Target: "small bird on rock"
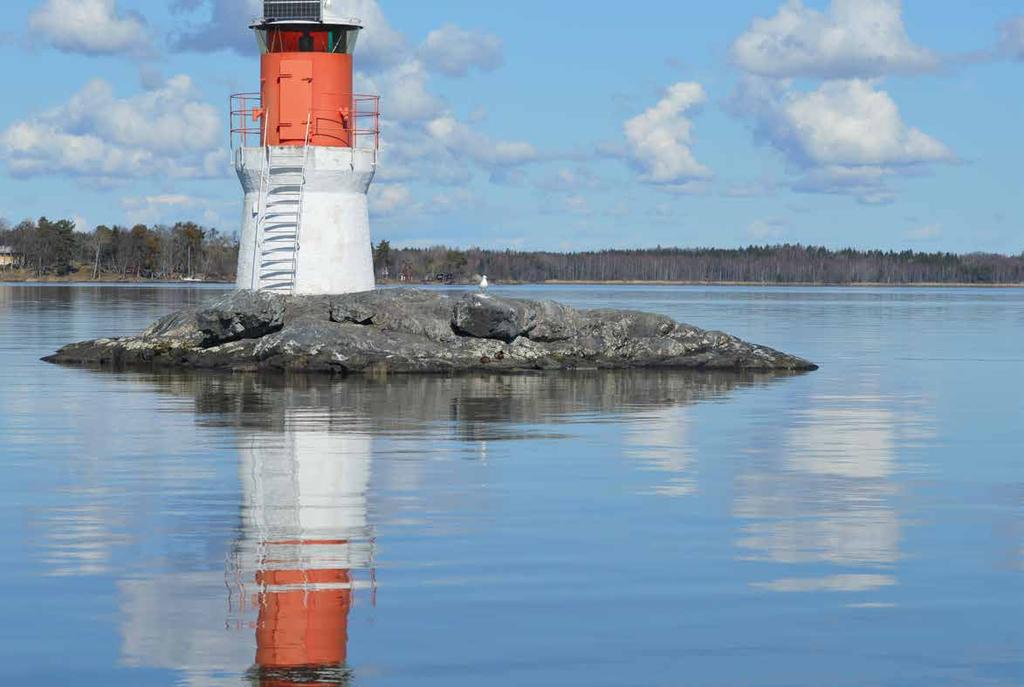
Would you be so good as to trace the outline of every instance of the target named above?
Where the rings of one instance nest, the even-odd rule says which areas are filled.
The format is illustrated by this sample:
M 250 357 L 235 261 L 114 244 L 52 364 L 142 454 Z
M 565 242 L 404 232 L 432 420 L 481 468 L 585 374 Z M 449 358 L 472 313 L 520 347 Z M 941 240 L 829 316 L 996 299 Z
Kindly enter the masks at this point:
M 479 289 L 481 293 L 485 293 L 489 286 L 487 275 L 483 275 L 479 284 Z

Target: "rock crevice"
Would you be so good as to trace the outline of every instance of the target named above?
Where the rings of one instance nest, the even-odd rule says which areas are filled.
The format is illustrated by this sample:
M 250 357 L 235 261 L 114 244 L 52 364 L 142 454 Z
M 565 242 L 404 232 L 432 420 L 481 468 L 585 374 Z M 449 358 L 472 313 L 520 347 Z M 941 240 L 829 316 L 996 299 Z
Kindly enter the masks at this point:
M 46 360 L 62 364 L 123 367 L 164 367 L 245 371 L 280 370 L 347 374 L 370 373 L 449 373 L 475 371 L 511 372 L 564 369 L 679 368 L 809 371 L 817 367 L 806 360 L 724 334 L 682 324 L 664 316 L 627 310 L 577 310 L 555 302 L 512 299 L 473 293 L 457 298 L 422 290 L 394 289 L 339 296 L 288 296 L 244 291 L 234 293 L 205 309 L 173 312 L 134 337 L 95 340 L 68 345 Z

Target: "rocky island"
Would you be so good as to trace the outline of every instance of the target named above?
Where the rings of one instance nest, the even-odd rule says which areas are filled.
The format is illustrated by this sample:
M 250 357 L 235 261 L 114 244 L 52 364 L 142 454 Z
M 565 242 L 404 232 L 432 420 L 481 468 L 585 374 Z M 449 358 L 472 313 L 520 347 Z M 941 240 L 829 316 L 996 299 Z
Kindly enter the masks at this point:
M 72 343 L 44 360 L 58 364 L 123 368 L 166 368 L 241 371 L 285 371 L 348 374 L 498 372 L 502 373 L 553 370 L 654 368 L 804 371 L 818 368 L 807 360 L 740 340 L 724 333 L 704 330 L 659 315 L 623 310 L 577 310 L 555 302 L 512 299 L 479 292 L 453 297 L 430 291 L 410 289 L 390 289 L 336 296 L 292 296 L 240 290 L 203 309 L 178 311 L 161 319 L 137 336 Z

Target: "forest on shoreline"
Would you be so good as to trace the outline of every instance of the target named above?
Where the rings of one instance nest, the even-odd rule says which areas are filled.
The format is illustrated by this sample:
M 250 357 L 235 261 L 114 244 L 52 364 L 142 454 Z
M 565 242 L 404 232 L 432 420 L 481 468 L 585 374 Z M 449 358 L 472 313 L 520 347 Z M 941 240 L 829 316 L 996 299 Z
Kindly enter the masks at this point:
M 736 249 L 698 248 L 663 248 L 628 250 L 606 250 L 567 253 L 478 249 L 460 250 L 442 246 L 427 248 L 394 248 L 385 240 L 374 248 L 374 260 L 378 275 L 403 282 L 432 281 L 474 282 L 485 273 L 491 281 L 526 283 L 564 282 L 794 284 L 850 285 L 861 284 L 909 285 L 920 284 L 1024 285 L 1024 255 L 925 253 L 912 251 L 832 250 L 822 247 L 795 245 L 753 246 Z
M 738 283 L 747 284 L 909 285 L 918 284 L 1024 285 L 1024 255 L 929 253 L 911 251 L 841 250 L 799 245 L 752 246 L 737 249 L 660 247 L 650 249 L 567 252 L 462 249 L 440 246 L 422 248 L 394 247 L 385 239 L 372 249 L 379 281 L 402 283 L 474 283 L 485 273 L 492 282 L 519 283 L 570 282 Z M 186 279 L 233 283 L 238 252 L 237 237 L 188 221 L 172 225 L 98 226 L 91 232 L 78 232 L 70 219 L 50 220 L 45 217 L 11 226 L 0 219 L 0 280 L 117 281 L 170 281 Z
M 238 246 L 236 237 L 190 222 L 150 226 L 139 224 L 129 227 L 99 225 L 90 232 L 77 231 L 74 222 L 66 219 L 52 220 L 43 217 L 36 221 L 26 220 L 13 227 L 0 220 L 0 260 L 8 253 L 6 272 L 0 271 L 0 278 L 80 281 L 85 280 L 177 280 L 190 278 L 214 281 L 233 281 L 237 262 Z

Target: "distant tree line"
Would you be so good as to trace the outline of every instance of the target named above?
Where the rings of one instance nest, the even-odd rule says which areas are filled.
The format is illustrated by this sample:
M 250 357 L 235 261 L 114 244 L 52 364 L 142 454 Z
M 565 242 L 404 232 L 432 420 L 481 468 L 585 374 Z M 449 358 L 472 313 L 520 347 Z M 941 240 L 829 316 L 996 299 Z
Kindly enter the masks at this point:
M 443 246 L 424 248 L 396 248 L 385 240 L 374 246 L 374 261 L 378 278 L 409 283 L 446 281 L 469 282 L 486 273 L 492 280 L 513 282 L 576 281 L 634 281 L 847 284 L 861 283 L 898 284 L 925 283 L 1024 284 L 1024 254 L 1013 256 L 983 253 L 966 254 L 841 249 L 797 245 L 755 246 L 736 249 L 664 248 L 556 253 L 552 252 L 473 249 L 464 250 Z M 238 252 L 237 238 L 191 222 L 180 222 L 173 225 L 98 226 L 90 232 L 77 231 L 73 221 L 43 219 L 24 221 L 12 227 L 0 218 L 0 245 L 12 248 L 21 270 L 39 277 L 50 275 L 80 278 L 169 279 L 192 277 L 234 281 Z
M 96 279 L 106 276 L 127 279 L 173 279 L 185 277 L 201 277 L 209 279 L 234 279 L 239 244 L 235 238 L 191 222 L 180 222 L 172 226 L 139 224 L 130 227 L 100 225 L 89 232 L 76 231 L 75 223 L 67 219 L 51 220 L 43 217 L 36 221 L 26 220 L 12 227 L 0 219 L 0 245 L 12 248 L 20 267 L 34 276 L 63 276 L 78 274 Z
M 394 248 L 385 240 L 375 246 L 374 257 L 378 276 L 407 281 L 471 281 L 486 273 L 492 280 L 518 282 L 571 281 L 635 281 L 789 283 L 832 284 L 876 283 L 883 284 L 941 283 L 986 284 L 1024 284 L 1024 255 L 922 253 L 913 251 L 837 250 L 803 245 L 754 246 L 736 249 L 708 249 L 659 248 L 638 250 L 610 250 L 566 253 L 485 250 L 481 249 L 459 250 L 443 246 L 427 248 Z

